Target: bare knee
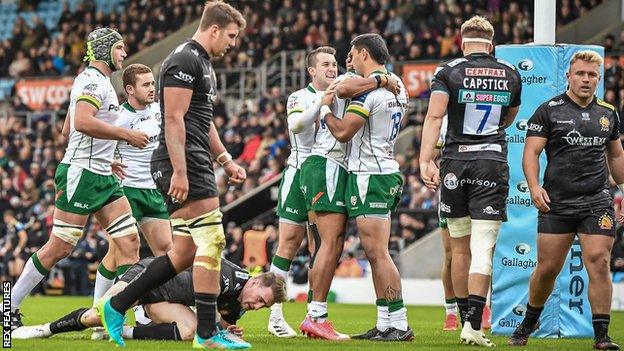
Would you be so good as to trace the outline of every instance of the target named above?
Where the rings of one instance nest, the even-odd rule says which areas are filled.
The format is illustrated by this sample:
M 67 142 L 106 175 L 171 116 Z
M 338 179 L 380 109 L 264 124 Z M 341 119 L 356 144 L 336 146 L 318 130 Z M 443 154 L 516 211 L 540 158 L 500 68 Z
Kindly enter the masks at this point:
M 602 253 L 594 254 L 586 255 L 585 259 L 585 263 L 587 270 L 590 275 L 590 278 L 594 277 L 598 278 L 602 278 L 606 277 L 609 278 L 610 274 L 610 258 L 606 255 Z
M 555 262 L 542 261 L 544 262 L 538 262 L 538 263 L 534 272 L 533 271 L 533 275 L 540 280 L 554 280 L 558 275 L 561 269 L 561 265 Z
M 116 252 L 119 257 L 132 260 L 138 260 L 138 255 L 140 243 L 139 240 L 138 235 L 128 235 L 123 237 L 114 239 L 116 244 L 117 248 Z

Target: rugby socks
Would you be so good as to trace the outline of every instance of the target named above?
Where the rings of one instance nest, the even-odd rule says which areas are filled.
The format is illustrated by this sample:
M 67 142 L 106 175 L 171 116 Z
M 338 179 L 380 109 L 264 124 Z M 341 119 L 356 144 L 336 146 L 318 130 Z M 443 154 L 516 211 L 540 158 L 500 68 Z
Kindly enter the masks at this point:
M 391 327 L 405 332 L 408 328 L 407 315 L 407 310 L 404 306 L 403 299 L 392 301 L 388 301 L 388 313 Z
M 105 267 L 103 263 L 100 263 L 98 267 L 96 275 L 94 291 L 93 306 L 95 306 L 98 300 L 105 295 L 106 292 L 114 285 L 116 274 L 116 272 L 110 270 Z
M 327 302 L 312 301 L 308 305 L 308 315 L 312 318 L 317 322 L 321 323 L 325 322 L 325 321 L 328 316 L 327 306 Z
M 451 298 L 449 299 L 445 299 L 445 309 L 446 315 L 457 315 L 458 312 L 457 301 L 455 298 Z
M 610 314 L 592 314 L 592 321 L 594 332 L 594 336 L 595 340 L 599 340 L 608 337 L 608 329 L 610 321 Z
M 525 328 L 533 329 L 537 323 L 544 308 L 544 306 L 540 307 L 534 307 L 527 303 L 527 307 L 524 319 L 521 323 Z
M 292 261 L 281 257 L 277 255 L 274 255 L 272 261 L 270 271 L 281 277 L 286 281 L 289 272 Z M 270 308 L 271 312 L 270 314 L 270 318 L 283 319 L 282 304 L 280 303 L 274 303 Z
M 217 327 L 216 323 L 217 319 L 217 294 L 201 293 L 195 292 L 195 304 L 197 311 L 197 335 L 204 339 L 209 339 L 217 333 Z
M 468 310 L 466 314 L 466 320 L 471 323 L 471 325 L 474 330 L 480 330 L 481 326 L 483 311 L 485 305 L 487 300 L 486 297 L 475 295 L 469 295 L 468 300 Z
M 49 324 L 49 329 L 52 334 L 65 333 L 65 332 L 80 331 L 87 329 L 88 327 L 83 324 L 80 320 L 82 315 L 89 309 L 85 308 L 81 308 L 71 312 L 65 316 Z
M 384 332 L 391 327 L 391 323 L 388 308 L 388 304 L 386 299 L 376 299 L 377 313 L 377 317 L 376 328 L 380 331 Z
M 462 325 L 464 324 L 466 320 L 466 316 L 468 309 L 468 298 L 462 298 L 458 297 L 456 298 L 458 309 L 459 309 L 460 317 Z
M 39 260 L 35 252 L 26 263 L 21 275 L 13 287 L 11 298 L 11 312 L 15 312 L 19 307 L 24 298 L 33 290 L 36 285 L 48 274 L 49 270 L 44 267 Z
M 308 305 L 312 302 L 313 296 L 313 290 L 308 290 L 307 297 L 307 301 Z
M 177 273 L 167 254 L 156 258 L 147 266 L 144 273 L 140 275 L 130 284 L 118 294 L 112 297 L 110 301 L 111 306 L 117 311 L 123 315 L 144 293 L 157 287 L 173 278 Z
M 176 323 L 164 323 L 148 326 L 140 326 L 134 327 L 124 326 L 122 333 L 122 338 L 133 339 L 143 339 L 166 340 L 182 340 L 182 338 Z

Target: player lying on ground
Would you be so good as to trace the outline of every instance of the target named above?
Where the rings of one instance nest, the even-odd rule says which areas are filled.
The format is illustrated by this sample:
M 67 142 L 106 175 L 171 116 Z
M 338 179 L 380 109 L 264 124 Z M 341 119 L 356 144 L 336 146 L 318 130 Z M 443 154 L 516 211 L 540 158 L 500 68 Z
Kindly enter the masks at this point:
M 192 340 L 196 330 L 196 315 L 190 307 L 195 304 L 193 292 L 192 268 L 190 267 L 169 281 L 143 295 L 137 303 L 144 306 L 146 314 L 153 322 L 148 325 L 137 325 L 137 327 L 123 326 L 123 338 L 136 339 Z M 285 281 L 273 273 L 265 273 L 252 278 L 241 268 L 226 260 L 222 260 L 220 285 L 221 289 L 217 304 L 218 310 L 221 317 L 220 326 L 229 331 L 232 337 L 242 337 L 243 330 L 235 325 L 246 311 L 259 309 L 283 302 L 286 298 Z M 55 321 L 41 325 L 21 327 L 13 331 L 12 338 L 19 339 L 47 338 L 55 334 L 82 330 L 102 325 L 96 308 L 80 308 Z M 110 296 L 115 295 L 121 291 L 136 277 L 142 274 L 154 258 L 144 259 L 132 266 L 106 294 Z

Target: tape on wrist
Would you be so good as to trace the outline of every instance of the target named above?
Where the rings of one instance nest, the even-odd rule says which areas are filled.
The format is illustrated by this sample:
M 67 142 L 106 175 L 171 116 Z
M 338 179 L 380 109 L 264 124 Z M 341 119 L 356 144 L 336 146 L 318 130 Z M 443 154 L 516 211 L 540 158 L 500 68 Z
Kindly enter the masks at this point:
M 227 162 L 232 160 L 232 156 L 226 151 L 224 151 L 216 157 L 217 162 L 222 166 L 227 163 Z

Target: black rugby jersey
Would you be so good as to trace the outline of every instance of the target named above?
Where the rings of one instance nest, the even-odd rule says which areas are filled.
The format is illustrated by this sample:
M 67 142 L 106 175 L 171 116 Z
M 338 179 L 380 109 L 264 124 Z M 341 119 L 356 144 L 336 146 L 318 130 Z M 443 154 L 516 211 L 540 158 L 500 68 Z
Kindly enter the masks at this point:
M 484 53 L 475 53 L 451 61 L 441 65 L 436 69 L 431 86 L 432 91 L 442 91 L 450 95 L 447 109 L 448 117 L 448 126 L 442 158 L 464 160 L 489 159 L 506 162 L 507 152 L 507 146 L 505 130 L 502 126 L 510 108 L 519 106 L 522 85 L 520 76 L 513 66 L 505 61 Z
M 245 270 L 229 261 L 222 259 L 221 264 L 220 294 L 217 301 L 218 310 L 223 320 L 230 324 L 236 324 L 237 320 L 243 315 L 244 311 L 238 299 L 241 293 L 242 289 L 250 278 L 248 274 Z M 192 267 L 189 267 L 170 280 L 155 289 L 166 301 L 173 303 L 177 303 L 188 306 L 194 306 L 195 304 L 192 276 Z M 155 258 L 151 257 L 142 260 L 138 263 L 146 267 Z
M 209 132 L 213 117 L 213 104 L 216 94 L 216 76 L 211 64 L 209 55 L 201 45 L 193 39 L 190 39 L 176 48 L 163 62 L 159 76 L 160 107 L 162 116 L 161 129 L 159 136 L 159 145 L 152 155 L 152 160 L 156 161 L 170 158 L 168 152 L 165 140 L 165 110 L 164 87 L 179 87 L 193 90 L 191 101 L 184 119 L 186 134 L 186 154 L 197 153 L 193 158 L 194 162 L 211 165 L 212 163 L 209 153 Z
M 609 190 L 608 170 L 605 153 L 608 142 L 619 139 L 619 117 L 613 106 L 595 97 L 591 103 L 585 108 L 578 105 L 565 93 L 555 97 L 539 106 L 527 123 L 527 137 L 542 137 L 548 139 L 545 148 L 548 161 L 544 176 L 544 188 L 550 197 L 552 210 L 592 206 L 597 203 L 612 200 Z

